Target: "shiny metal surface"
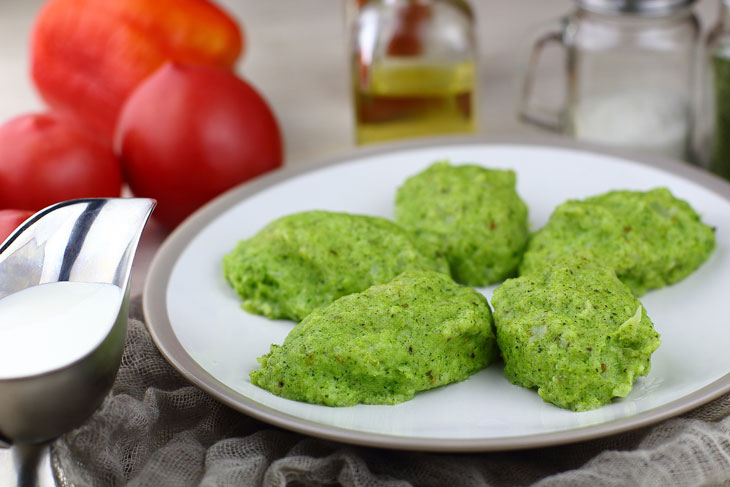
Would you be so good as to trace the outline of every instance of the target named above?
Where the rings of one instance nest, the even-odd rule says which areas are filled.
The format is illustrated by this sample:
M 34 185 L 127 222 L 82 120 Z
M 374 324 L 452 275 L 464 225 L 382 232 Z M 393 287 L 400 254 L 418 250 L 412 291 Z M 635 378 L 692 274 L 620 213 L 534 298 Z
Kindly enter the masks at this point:
M 43 487 L 56 485 L 55 477 L 51 462 L 51 453 L 49 445 L 20 444 L 5 452 L 0 452 L 0 480 L 3 486 L 9 485 Z
M 696 0 L 577 0 L 581 7 L 594 12 L 606 14 L 633 14 L 643 16 L 660 16 L 669 15 L 682 10 L 694 4 Z
M 0 447 L 11 447 L 0 451 L 0 485 L 41 485 L 46 472 L 34 473 L 39 465 L 47 465 L 47 443 L 79 425 L 98 408 L 114 381 L 120 362 L 125 338 L 129 298 L 129 283 L 133 258 L 143 229 L 155 204 L 153 200 L 138 198 L 113 198 L 75 200 L 59 203 L 36 213 L 0 245 L 0 298 L 38 284 L 61 281 L 99 282 L 114 284 L 122 289 L 123 298 L 115 322 L 107 336 L 98 347 L 79 360 L 67 366 L 40 374 L 0 380 Z

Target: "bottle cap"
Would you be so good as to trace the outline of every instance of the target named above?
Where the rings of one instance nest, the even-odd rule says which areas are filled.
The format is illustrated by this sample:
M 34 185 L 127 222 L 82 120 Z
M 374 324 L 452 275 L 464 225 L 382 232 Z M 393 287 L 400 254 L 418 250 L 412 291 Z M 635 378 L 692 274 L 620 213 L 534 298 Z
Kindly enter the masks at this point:
M 583 8 L 590 11 L 606 14 L 629 14 L 641 16 L 661 16 L 670 15 L 688 7 L 695 3 L 696 0 L 577 0 L 578 4 Z M 726 2 L 730 0 L 722 0 Z

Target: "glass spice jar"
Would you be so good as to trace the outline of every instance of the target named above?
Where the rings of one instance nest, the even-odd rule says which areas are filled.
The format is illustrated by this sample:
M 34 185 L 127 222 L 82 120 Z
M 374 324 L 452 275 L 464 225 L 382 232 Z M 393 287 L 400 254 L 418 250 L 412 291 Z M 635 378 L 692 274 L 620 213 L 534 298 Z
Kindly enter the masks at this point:
M 576 9 L 540 35 L 534 45 L 524 84 L 519 114 L 523 121 L 568 134 L 578 139 L 635 150 L 657 153 L 677 159 L 691 160 L 692 156 L 691 146 L 695 115 L 696 55 L 699 39 L 699 23 L 692 9 L 693 0 L 576 0 Z M 537 82 L 535 68 L 543 50 L 548 45 L 558 46 L 564 55 L 561 105 L 552 109 L 538 105 L 532 97 Z
M 351 77 L 357 143 L 361 144 L 410 137 L 473 132 L 476 128 L 475 100 L 476 82 L 476 51 L 473 14 L 469 5 L 463 0 L 357 0 L 351 15 Z
M 710 126 L 708 130 L 710 134 L 710 141 L 707 145 L 712 148 L 709 160 L 709 168 L 712 172 L 730 180 L 730 0 L 722 0 L 718 19 L 707 38 L 707 53 L 709 57 L 708 76 L 709 82 L 706 86 Z

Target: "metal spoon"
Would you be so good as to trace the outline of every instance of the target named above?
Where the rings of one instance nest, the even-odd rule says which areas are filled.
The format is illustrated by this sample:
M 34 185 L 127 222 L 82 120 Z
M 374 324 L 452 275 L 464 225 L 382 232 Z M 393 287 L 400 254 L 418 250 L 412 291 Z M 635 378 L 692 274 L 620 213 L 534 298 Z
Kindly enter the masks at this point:
M 55 485 L 51 472 L 49 446 L 53 440 L 81 424 L 96 410 L 111 387 L 119 367 L 125 339 L 129 299 L 129 284 L 133 258 L 143 229 L 155 205 L 154 200 L 138 198 L 111 198 L 74 200 L 59 203 L 36 213 L 0 245 L 0 299 L 32 286 L 59 281 L 109 283 L 120 287 L 123 296 L 115 322 L 102 342 L 80 359 L 66 366 L 29 376 L 0 379 L 0 485 L 35 486 Z

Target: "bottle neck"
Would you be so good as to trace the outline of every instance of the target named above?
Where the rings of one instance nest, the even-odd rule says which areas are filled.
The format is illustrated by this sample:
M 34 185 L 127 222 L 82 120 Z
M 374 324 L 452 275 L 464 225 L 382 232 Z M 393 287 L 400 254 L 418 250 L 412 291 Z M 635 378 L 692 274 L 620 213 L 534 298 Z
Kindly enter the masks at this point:
M 711 29 L 706 42 L 710 49 L 711 55 L 719 55 L 726 58 L 727 46 L 727 40 L 730 35 L 730 0 L 723 0 L 720 4 L 717 20 L 713 28 Z
M 730 27 L 730 0 L 722 0 L 720 5 L 720 9 L 718 19 L 719 22 L 724 25 Z

